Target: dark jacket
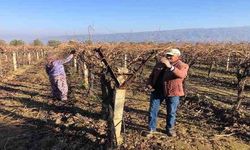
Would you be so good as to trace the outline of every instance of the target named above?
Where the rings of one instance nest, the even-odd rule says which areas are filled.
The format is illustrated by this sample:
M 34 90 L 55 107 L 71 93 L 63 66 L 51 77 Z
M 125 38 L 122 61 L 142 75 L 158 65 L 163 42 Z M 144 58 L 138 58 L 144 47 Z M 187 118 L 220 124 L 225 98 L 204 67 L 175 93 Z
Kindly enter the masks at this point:
M 165 64 L 160 63 L 160 62 L 156 64 L 152 72 L 149 77 L 148 84 L 155 88 L 157 79 L 159 78 L 160 72 L 164 69 L 163 77 L 163 82 L 162 86 L 163 90 L 163 95 L 166 96 L 184 96 L 184 93 L 183 82 L 187 74 L 189 67 L 189 66 L 180 60 L 177 61 L 177 62 L 172 65 L 176 68 L 172 71 L 169 70 L 171 69 L 165 69 Z

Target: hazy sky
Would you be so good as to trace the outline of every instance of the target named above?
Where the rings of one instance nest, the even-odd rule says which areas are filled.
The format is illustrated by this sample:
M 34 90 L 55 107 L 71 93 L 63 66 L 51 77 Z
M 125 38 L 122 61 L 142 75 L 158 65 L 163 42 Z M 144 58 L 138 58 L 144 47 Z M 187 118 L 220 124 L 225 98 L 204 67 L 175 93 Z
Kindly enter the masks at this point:
M 63 35 L 86 34 L 88 26 L 91 25 L 95 28 L 95 33 L 111 33 L 130 32 L 147 31 L 164 30 L 186 28 L 202 28 L 221 27 L 244 26 L 250 25 L 250 0 L 165 0 L 85 0 L 0 0 L 0 35 L 6 34 L 11 35 L 20 35 L 24 34 L 29 35 Z

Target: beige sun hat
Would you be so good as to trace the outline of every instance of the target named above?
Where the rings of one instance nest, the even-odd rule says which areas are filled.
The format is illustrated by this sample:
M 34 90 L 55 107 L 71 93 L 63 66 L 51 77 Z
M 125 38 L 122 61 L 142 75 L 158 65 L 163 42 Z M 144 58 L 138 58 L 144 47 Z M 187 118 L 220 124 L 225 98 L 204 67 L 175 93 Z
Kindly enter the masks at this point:
M 181 53 L 179 49 L 171 49 L 165 54 L 168 55 L 172 55 L 181 56 Z

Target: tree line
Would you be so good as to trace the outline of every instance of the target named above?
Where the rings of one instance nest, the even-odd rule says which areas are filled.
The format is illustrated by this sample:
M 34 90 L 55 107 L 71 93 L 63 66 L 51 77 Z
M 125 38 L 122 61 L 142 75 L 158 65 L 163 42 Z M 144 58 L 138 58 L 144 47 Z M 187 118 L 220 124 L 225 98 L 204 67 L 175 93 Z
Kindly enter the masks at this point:
M 3 40 L 0 39 L 0 46 L 10 45 L 13 46 L 20 46 L 29 44 L 35 46 L 42 46 L 46 45 L 39 39 L 36 39 L 34 40 L 30 43 L 26 43 L 25 41 L 17 39 L 12 40 L 8 43 L 7 41 Z M 47 46 L 49 46 L 56 47 L 62 43 L 61 41 L 57 40 L 50 40 L 47 42 Z

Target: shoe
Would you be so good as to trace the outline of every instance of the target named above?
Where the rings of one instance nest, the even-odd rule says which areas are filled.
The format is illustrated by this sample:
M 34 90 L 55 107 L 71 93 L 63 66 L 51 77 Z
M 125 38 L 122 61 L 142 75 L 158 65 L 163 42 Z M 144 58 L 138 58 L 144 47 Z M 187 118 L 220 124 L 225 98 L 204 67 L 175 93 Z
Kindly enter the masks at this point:
M 157 133 L 155 130 L 150 130 L 147 134 L 146 136 L 148 137 L 152 137 L 153 135 Z
M 167 129 L 167 132 L 166 132 L 168 136 L 172 137 L 176 137 L 177 135 L 174 129 Z

